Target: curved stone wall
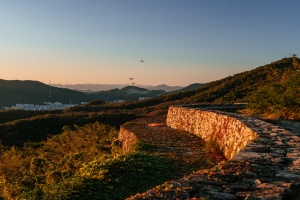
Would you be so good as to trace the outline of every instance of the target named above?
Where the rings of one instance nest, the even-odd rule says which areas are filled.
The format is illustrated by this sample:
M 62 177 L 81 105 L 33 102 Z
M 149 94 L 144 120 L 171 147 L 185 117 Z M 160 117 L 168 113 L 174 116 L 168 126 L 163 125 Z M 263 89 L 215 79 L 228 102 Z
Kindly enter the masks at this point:
M 214 145 L 218 150 L 222 152 L 227 159 L 230 159 L 248 144 L 252 140 L 257 136 L 256 132 L 250 128 L 246 126 L 242 119 L 236 115 L 228 113 L 217 111 L 212 111 L 196 108 L 192 108 L 180 106 L 170 107 L 168 111 L 167 121 L 167 125 L 172 128 L 181 130 L 189 132 L 194 134 L 202 138 L 206 141 Z

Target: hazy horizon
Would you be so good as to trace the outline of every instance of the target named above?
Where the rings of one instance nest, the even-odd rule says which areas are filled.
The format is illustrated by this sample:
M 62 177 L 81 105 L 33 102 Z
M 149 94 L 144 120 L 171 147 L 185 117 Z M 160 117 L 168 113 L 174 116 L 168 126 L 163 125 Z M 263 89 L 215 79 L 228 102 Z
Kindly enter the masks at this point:
M 128 0 L 91 0 L 87 1 L 75 0 L 65 0 L 41 1 L 35 0 L 19 1 L 8 1 L 0 0 L 1 4 L 0 11 L 0 51 L 1 55 L 0 68 L 1 79 L 8 80 L 36 80 L 46 84 L 50 81 L 54 84 L 121 84 L 152 85 L 187 86 L 194 83 L 206 83 L 258 67 L 300 52 L 300 48 L 298 44 L 300 29 L 295 21 L 300 18 L 299 8 L 300 2 L 292 0 L 288 1 L 275 0 L 271 1 L 250 0 L 212 1 L 193 0 L 183 1 L 178 0 L 152 1 Z M 130 76 L 135 80 L 129 80 Z
M 71 84 L 58 84 L 54 83 L 50 85 L 121 85 L 136 86 L 157 86 L 164 85 L 174 87 L 178 86 L 180 87 L 184 87 L 186 86 L 177 85 L 173 85 L 163 84 L 165 83 L 155 85 L 151 85 L 137 84 L 138 85 L 134 84 L 130 84 L 128 83 L 120 84 L 122 83 L 118 84 L 113 84 L 115 83 L 109 84 L 100 84 L 102 83 L 95 84 L 91 83 L 87 83 L 75 84 L 77 83 Z
M 37 80 L 33 80 L 23 79 L 25 80 L 17 79 L 6 79 L 0 78 L 0 80 L 11 81 L 36 81 L 40 82 L 44 84 L 51 85 L 65 85 L 63 86 L 72 85 L 120 85 L 137 86 L 157 86 L 164 85 L 172 87 L 177 87 L 175 86 L 181 87 L 185 87 L 189 85 L 173 85 L 166 84 L 164 83 L 151 85 L 147 84 L 141 84 L 123 83 L 69 83 L 64 84 L 60 83 L 54 83 L 50 81 L 52 80 L 48 80 L 48 82 L 45 81 L 45 82 Z M 191 83 L 194 84 L 196 83 Z M 192 84 L 188 84 L 190 85 Z

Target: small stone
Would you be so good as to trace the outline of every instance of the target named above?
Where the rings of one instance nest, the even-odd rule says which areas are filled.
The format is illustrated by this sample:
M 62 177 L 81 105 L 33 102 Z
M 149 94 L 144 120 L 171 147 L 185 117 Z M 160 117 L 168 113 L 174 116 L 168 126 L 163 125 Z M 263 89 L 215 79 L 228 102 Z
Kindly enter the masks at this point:
M 277 178 L 281 178 L 287 180 L 295 180 L 299 181 L 300 179 L 300 175 L 288 172 L 282 171 L 281 171 L 277 173 L 276 176 Z
M 237 200 L 237 197 L 235 195 L 227 193 L 215 192 L 213 192 L 209 191 L 208 194 L 210 194 L 211 199 L 218 200 L 225 200 L 223 199 L 230 200 Z
M 253 172 L 247 171 L 245 173 L 245 177 L 248 178 L 257 178 L 257 174 Z
M 256 179 L 255 182 L 256 185 L 260 185 L 261 183 L 262 182 L 258 179 Z
M 253 195 L 249 195 L 243 200 L 256 200 L 256 199 Z

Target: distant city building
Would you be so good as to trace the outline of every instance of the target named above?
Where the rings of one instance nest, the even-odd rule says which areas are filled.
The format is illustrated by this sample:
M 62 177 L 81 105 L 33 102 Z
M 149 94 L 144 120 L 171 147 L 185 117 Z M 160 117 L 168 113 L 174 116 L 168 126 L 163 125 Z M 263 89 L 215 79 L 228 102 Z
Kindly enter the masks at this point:
M 149 97 L 139 97 L 139 100 L 143 100 L 150 99 Z
M 55 103 L 49 102 L 44 102 L 45 105 L 41 105 L 27 104 L 17 104 L 14 106 L 8 107 L 4 107 L 5 110 L 12 110 L 10 109 L 18 110 L 22 110 L 39 111 L 44 111 L 55 110 L 59 110 L 71 107 L 76 105 L 67 104 L 63 104 L 59 102 L 53 102 Z

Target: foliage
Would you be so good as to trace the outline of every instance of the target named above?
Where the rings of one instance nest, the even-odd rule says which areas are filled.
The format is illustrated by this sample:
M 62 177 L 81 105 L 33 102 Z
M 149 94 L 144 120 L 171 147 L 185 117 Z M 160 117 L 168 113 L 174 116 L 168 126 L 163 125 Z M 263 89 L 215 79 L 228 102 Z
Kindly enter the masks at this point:
M 62 134 L 54 136 L 46 141 L 39 147 L 29 144 L 20 149 L 13 147 L 3 152 L 0 157 L 0 172 L 1 178 L 0 180 L 1 196 L 7 199 L 15 199 L 28 194 L 33 195 L 38 199 L 38 195 L 49 195 L 47 192 L 54 192 L 52 191 L 48 191 L 50 187 L 67 179 L 77 179 L 75 175 L 76 173 L 81 167 L 83 163 L 91 161 L 95 157 L 101 155 L 113 155 L 112 152 L 118 152 L 112 148 L 119 148 L 111 144 L 117 137 L 118 131 L 114 128 L 97 122 L 95 123 L 86 125 L 82 127 L 76 126 L 75 130 L 65 127 Z M 61 187 L 66 187 L 65 185 Z
M 259 67 L 250 71 L 244 72 L 231 76 L 225 78 L 220 80 L 209 83 L 202 87 L 197 90 L 196 94 L 190 97 L 186 98 L 185 103 L 202 103 L 209 102 L 222 103 L 245 102 L 245 98 L 249 93 L 257 90 L 265 85 L 278 82 L 278 76 L 280 76 L 287 70 L 292 66 L 292 58 L 285 58 L 283 59 L 264 66 Z
M 249 105 L 245 111 L 245 113 L 251 114 L 258 115 L 269 118 L 282 118 L 295 120 L 293 119 L 300 119 L 300 69 L 295 68 L 295 70 L 289 70 L 284 73 L 280 78 L 280 82 L 276 83 L 269 84 L 252 93 L 252 94 L 248 96 Z
M 24 119 L 29 118 L 40 115 L 53 114 L 61 114 L 62 112 L 61 110 L 49 111 L 36 111 L 18 110 L 4 110 L 0 111 L 0 124 L 16 120 Z

